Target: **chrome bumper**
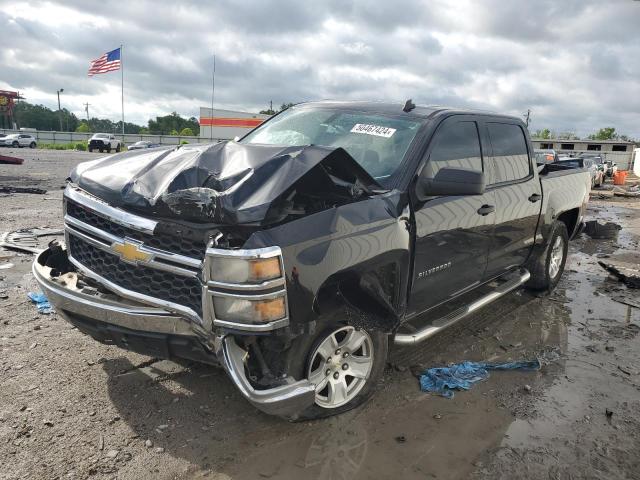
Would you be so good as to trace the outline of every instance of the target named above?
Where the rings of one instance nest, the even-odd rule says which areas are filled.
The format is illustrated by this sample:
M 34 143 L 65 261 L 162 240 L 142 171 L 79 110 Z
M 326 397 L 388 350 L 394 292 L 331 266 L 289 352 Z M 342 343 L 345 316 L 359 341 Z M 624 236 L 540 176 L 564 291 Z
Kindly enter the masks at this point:
M 107 324 L 141 332 L 174 335 L 182 335 L 197 338 L 206 346 L 213 345 L 217 359 L 240 392 L 251 404 L 265 413 L 293 418 L 314 402 L 315 385 L 306 380 L 297 381 L 291 377 L 284 378 L 285 384 L 271 389 L 261 390 L 254 389 L 246 375 L 244 362 L 248 353 L 237 344 L 232 336 L 217 337 L 213 332 L 204 332 L 201 326 L 186 318 L 160 308 L 132 302 L 117 295 L 103 295 L 94 291 L 85 292 L 70 285 L 65 285 L 49 277 L 50 269 L 41 263 L 41 257 L 48 255 L 46 250 L 36 257 L 32 267 L 33 274 L 42 290 L 61 316 L 72 323 L 69 315 L 75 315 Z

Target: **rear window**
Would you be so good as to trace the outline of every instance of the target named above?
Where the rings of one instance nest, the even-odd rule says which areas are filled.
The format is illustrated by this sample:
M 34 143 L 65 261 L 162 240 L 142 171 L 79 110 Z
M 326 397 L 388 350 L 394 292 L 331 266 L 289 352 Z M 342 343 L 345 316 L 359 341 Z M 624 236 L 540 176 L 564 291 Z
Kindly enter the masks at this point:
M 493 183 L 498 183 L 516 181 L 526 178 L 530 175 L 530 165 L 526 140 L 524 134 L 520 126 L 514 124 L 496 123 L 487 123 L 492 148 L 495 173 L 495 177 Z

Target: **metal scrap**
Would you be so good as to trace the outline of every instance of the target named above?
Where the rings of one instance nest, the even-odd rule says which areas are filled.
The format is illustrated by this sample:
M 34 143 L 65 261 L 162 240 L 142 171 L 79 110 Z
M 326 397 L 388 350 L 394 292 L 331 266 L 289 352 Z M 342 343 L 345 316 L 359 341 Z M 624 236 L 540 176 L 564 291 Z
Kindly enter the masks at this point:
M 42 189 L 35 187 L 24 187 L 5 185 L 0 185 L 0 193 L 17 193 L 40 194 L 46 194 L 47 190 Z
M 603 262 L 599 261 L 598 264 L 613 276 L 626 285 L 627 287 L 636 289 L 640 288 L 640 271 L 637 265 L 633 264 L 626 264 L 618 261 L 616 264 Z
M 63 235 L 63 229 L 47 229 L 33 228 L 31 229 L 22 229 L 10 232 L 7 232 L 0 234 L 0 246 L 11 249 L 30 253 L 37 254 L 44 250 L 38 247 L 38 237 L 56 235 Z
M 24 160 L 24 159 L 20 158 L 2 155 L 0 155 L 0 164 L 12 164 L 19 165 L 23 164 Z

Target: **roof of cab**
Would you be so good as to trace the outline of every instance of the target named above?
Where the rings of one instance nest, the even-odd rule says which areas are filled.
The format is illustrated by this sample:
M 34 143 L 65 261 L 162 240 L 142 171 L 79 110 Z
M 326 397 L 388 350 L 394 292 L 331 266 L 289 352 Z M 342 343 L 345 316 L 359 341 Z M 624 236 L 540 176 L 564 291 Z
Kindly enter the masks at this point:
M 417 117 L 425 119 L 429 119 L 442 114 L 450 115 L 453 114 L 468 114 L 507 117 L 507 118 L 521 120 L 517 117 L 489 111 L 457 108 L 433 105 L 417 105 L 409 112 L 403 112 L 404 103 L 386 102 L 358 101 L 337 101 L 325 100 L 325 101 L 303 102 L 295 106 L 312 106 L 325 107 L 337 109 L 354 110 L 365 112 L 384 114 L 404 114 L 411 117 Z

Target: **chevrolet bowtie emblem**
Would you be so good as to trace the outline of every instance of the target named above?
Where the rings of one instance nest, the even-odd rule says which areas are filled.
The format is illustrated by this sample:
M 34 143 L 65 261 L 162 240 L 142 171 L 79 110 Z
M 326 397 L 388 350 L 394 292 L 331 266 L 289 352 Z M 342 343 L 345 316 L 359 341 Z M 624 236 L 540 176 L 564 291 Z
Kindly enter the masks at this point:
M 153 258 L 152 254 L 140 250 L 141 244 L 126 239 L 122 242 L 114 242 L 111 246 L 112 251 L 118 255 L 123 260 L 130 263 L 144 263 L 148 262 Z

